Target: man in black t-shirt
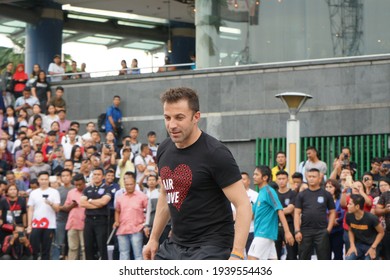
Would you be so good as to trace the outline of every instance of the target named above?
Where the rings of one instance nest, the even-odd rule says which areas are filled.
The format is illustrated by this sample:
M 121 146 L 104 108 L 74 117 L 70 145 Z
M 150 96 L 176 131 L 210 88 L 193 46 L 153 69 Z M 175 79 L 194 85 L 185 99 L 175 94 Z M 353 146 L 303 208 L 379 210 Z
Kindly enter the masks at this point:
M 348 213 L 346 217 L 346 222 L 350 228 L 348 232 L 350 243 L 350 247 L 346 255 L 346 260 L 371 260 L 377 258 L 377 247 L 384 235 L 384 230 L 377 217 L 370 213 L 364 211 L 364 200 L 363 196 L 353 194 L 347 206 L 348 210 Z
M 144 249 L 144 259 L 150 259 L 239 259 L 243 259 L 245 246 L 248 235 L 250 222 L 252 217 L 251 206 L 241 179 L 240 171 L 230 151 L 216 139 L 201 131 L 198 125 L 200 118 L 198 95 L 190 88 L 173 88 L 165 92 L 161 98 L 164 109 L 164 115 L 166 128 L 170 136 L 160 144 L 157 155 L 158 167 L 162 182 L 161 193 L 159 197 L 152 231 L 149 241 Z M 158 251 L 158 240 L 170 217 L 172 222 L 172 238 L 164 242 Z M 236 219 L 234 225 L 230 201 L 236 207 Z
M 383 216 L 384 220 L 385 228 L 386 228 L 384 237 L 382 241 L 382 253 L 383 259 L 390 260 L 390 178 L 382 177 L 379 181 L 379 188 L 382 193 L 375 208 L 375 214 L 378 216 Z
M 285 170 L 281 170 L 276 173 L 276 181 L 278 185 L 277 191 L 278 197 L 283 207 L 283 211 L 285 215 L 291 233 L 295 232 L 294 231 L 293 216 L 295 205 L 294 207 L 295 202 L 296 192 L 290 189 L 287 184 L 288 182 L 288 174 Z M 284 242 L 284 231 L 282 225 L 279 220 L 278 233 L 278 238 L 275 242 L 276 249 L 278 258 L 280 261 L 282 254 L 282 245 Z M 296 242 L 293 246 L 286 244 L 287 255 L 286 258 L 288 260 L 296 260 L 298 253 L 298 247 Z
M 326 191 L 320 187 L 322 178 L 318 169 L 312 168 L 307 173 L 307 179 L 309 188 L 299 193 L 296 198 L 295 205 L 294 218 L 295 238 L 299 245 L 299 260 L 310 260 L 313 247 L 315 248 L 318 260 L 330 260 L 330 253 L 329 234 L 333 227 L 336 215 L 334 201 L 331 195 Z M 329 220 L 327 217 L 327 210 L 329 210 Z
M 108 236 L 108 221 L 109 209 L 108 204 L 111 198 L 111 193 L 103 182 L 104 176 L 104 170 L 101 168 L 95 168 L 93 172 L 93 184 L 85 188 L 81 197 L 79 205 L 82 207 L 86 208 L 85 213 L 86 217 L 85 219 L 84 236 L 86 260 L 94 260 L 97 252 L 95 250 L 97 247 L 101 260 L 108 260 L 108 255 L 106 243 Z

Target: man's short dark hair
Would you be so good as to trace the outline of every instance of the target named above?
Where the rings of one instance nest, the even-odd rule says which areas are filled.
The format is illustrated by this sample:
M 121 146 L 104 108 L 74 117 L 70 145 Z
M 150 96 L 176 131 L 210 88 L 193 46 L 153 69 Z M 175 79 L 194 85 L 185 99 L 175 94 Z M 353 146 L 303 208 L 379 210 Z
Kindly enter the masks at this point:
M 312 168 L 307 171 L 309 172 L 315 172 L 320 173 L 320 170 L 316 168 Z
M 249 174 L 247 172 L 243 171 L 242 173 L 241 171 L 241 175 L 245 175 L 249 177 Z
M 7 182 L 3 180 L 0 180 L 0 185 L 7 185 Z
M 78 125 L 76 126 L 80 127 L 80 123 L 76 121 L 72 121 L 70 124 L 70 127 L 74 125 Z
M 91 149 L 93 149 L 95 153 L 97 151 L 97 147 L 93 145 L 88 147 L 87 146 L 86 150 Z
M 87 123 L 86 125 L 87 127 L 90 123 L 91 124 L 95 125 L 95 123 L 91 121 Z
M 261 166 L 257 166 L 256 169 L 259 170 L 262 175 L 262 177 L 267 176 L 268 178 L 267 177 L 267 182 L 270 182 L 271 180 L 271 176 L 272 178 L 271 174 L 272 174 L 271 170 L 268 166 L 264 165 L 259 165 Z
M 60 90 L 64 92 L 64 88 L 61 86 L 57 86 L 56 88 L 56 92 L 58 90 Z
M 157 180 L 156 181 L 158 180 L 158 176 L 155 174 L 151 174 L 146 178 L 150 179 L 148 178 L 153 177 Z
M 128 171 L 126 172 L 125 172 L 124 176 L 130 176 L 135 180 L 136 180 L 136 176 L 134 172 Z
M 116 95 L 112 98 L 115 99 L 116 98 L 120 99 L 122 98 L 118 95 Z
M 71 176 L 73 172 L 69 169 L 64 169 L 60 172 L 61 176 L 63 173 L 69 173 Z
M 362 210 L 364 209 L 364 205 L 365 201 L 362 195 L 358 194 L 352 194 L 350 197 L 354 204 L 360 206 L 358 207 Z
M 106 175 L 110 173 L 113 174 L 115 174 L 115 171 L 113 169 L 110 169 L 106 170 Z
M 132 127 L 130 130 L 130 131 L 135 130 L 138 132 L 140 130 L 136 127 Z
M 276 158 L 279 154 L 284 154 L 282 155 L 286 156 L 286 152 L 282 151 L 278 151 L 276 154 Z
M 75 175 L 72 180 L 75 181 L 81 181 L 86 182 L 84 175 L 80 173 L 79 173 Z
M 179 87 L 175 88 L 171 88 L 164 92 L 161 96 L 161 101 L 163 104 L 166 103 L 170 104 L 171 103 L 176 103 L 181 100 L 187 100 L 188 102 L 189 107 L 193 112 L 197 112 L 200 110 L 198 94 L 193 89 L 185 87 Z
M 289 175 L 287 174 L 289 173 L 284 170 L 280 170 L 276 173 L 276 177 L 280 175 L 284 175 L 288 177 Z
M 318 152 L 317 149 L 313 146 L 308 146 L 306 149 L 306 151 L 311 150 L 315 151 L 317 154 L 318 156 Z
M 293 179 L 299 179 L 303 180 L 303 174 L 299 172 L 295 172 L 292 176 Z
M 105 174 L 105 173 L 104 169 L 100 167 L 97 167 L 93 169 L 93 173 L 95 171 L 101 171 L 104 176 Z
M 50 176 L 50 174 L 46 171 L 42 171 L 38 173 L 37 178 L 41 177 L 39 176 L 45 175 Z
M 144 148 L 148 147 L 148 144 L 144 143 L 142 143 L 140 148 L 141 152 Z
M 156 136 L 156 133 L 154 131 L 150 131 L 147 133 L 147 137 L 152 136 Z
M 372 158 L 370 162 L 371 164 L 378 163 L 382 163 L 382 161 L 379 157 L 376 157 Z

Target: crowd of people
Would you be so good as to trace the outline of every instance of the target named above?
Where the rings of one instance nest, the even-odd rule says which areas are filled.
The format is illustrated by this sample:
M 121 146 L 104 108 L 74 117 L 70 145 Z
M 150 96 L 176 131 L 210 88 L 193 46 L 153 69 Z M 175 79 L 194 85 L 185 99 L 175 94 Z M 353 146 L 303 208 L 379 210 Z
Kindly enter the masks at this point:
M 182 203 L 175 192 L 168 176 L 175 176 L 170 169 L 159 170 L 157 163 L 157 153 L 158 147 L 156 133 L 152 131 L 147 132 L 147 143 L 140 143 L 138 139 L 140 132 L 135 126 L 128 133 L 122 130 L 121 96 L 115 96 L 105 112 L 103 128 L 94 122 L 87 122 L 84 135 L 80 133 L 80 124 L 67 118 L 67 104 L 63 98 L 64 89 L 58 85 L 53 96 L 45 72 L 34 66 L 35 81 L 29 81 L 22 65 L 17 66 L 18 77 L 10 80 L 13 65 L 9 63 L 4 73 L 0 111 L 0 239 L 2 259 L 70 259 L 122 259 L 143 259 L 142 248 L 150 249 L 150 242 L 161 189 L 165 189 L 164 196 L 176 209 L 180 209 Z M 277 165 L 272 168 L 265 166 L 257 166 L 252 176 L 244 172 L 240 174 L 252 207 L 253 217 L 244 254 L 235 250 L 229 257 L 255 259 L 311 259 L 314 255 L 318 259 L 390 259 L 390 157 L 372 159 L 371 168 L 360 179 L 355 176 L 358 164 L 352 161 L 350 148 L 344 147 L 340 152 L 340 156 L 334 160 L 330 177 L 326 178 L 328 165 L 320 160 L 316 147 L 307 147 L 307 160 L 302 161 L 296 173 L 290 175 L 286 171 L 286 153 L 278 152 L 276 156 Z M 218 216 L 225 221 L 234 218 L 242 219 L 242 201 L 236 201 L 235 192 L 226 191 L 226 195 L 232 203 L 233 215 L 223 212 Z M 171 222 L 158 224 L 158 245 L 171 238 Z M 177 223 L 177 219 L 184 222 L 178 213 L 173 218 L 176 230 L 186 232 L 195 225 Z M 180 149 L 164 147 L 160 161 L 173 161 L 174 156 L 165 156 L 164 152 L 167 148 L 170 155 L 175 154 Z M 60 73 L 52 64 L 48 72 L 52 76 Z M 180 134 L 174 128 L 171 137 L 174 141 Z M 250 188 L 251 176 L 258 192 Z M 169 250 L 160 253 L 155 257 L 164 258 Z M 60 66 L 59 56 L 55 56 L 54 65 Z M 171 122 L 168 111 L 165 115 L 166 123 Z M 230 238 L 219 241 L 224 247 Z M 174 170 L 181 174 L 187 174 L 188 170 Z M 205 152 L 201 147 L 194 158 Z M 227 178 L 215 175 L 223 183 Z M 201 139 L 206 136 L 196 129 Z M 228 175 L 225 171 L 218 169 L 221 174 Z M 136 67 L 134 60 L 131 66 Z

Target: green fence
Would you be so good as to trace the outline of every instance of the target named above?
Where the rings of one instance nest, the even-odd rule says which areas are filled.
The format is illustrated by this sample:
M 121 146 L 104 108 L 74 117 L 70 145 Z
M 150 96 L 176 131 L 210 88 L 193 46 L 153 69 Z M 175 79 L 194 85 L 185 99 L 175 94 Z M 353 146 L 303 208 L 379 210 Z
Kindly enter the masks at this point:
M 351 160 L 357 163 L 358 167 L 356 178 L 360 178 L 363 173 L 371 169 L 370 160 L 375 157 L 385 157 L 389 152 L 389 140 L 390 134 L 380 134 L 376 135 L 339 136 L 319 137 L 305 137 L 301 138 L 300 147 L 301 147 L 300 160 L 306 159 L 306 148 L 313 145 L 319 152 L 319 158 L 328 164 L 328 176 L 330 175 L 335 157 L 341 152 L 341 148 L 345 146 L 351 148 L 352 153 Z M 256 138 L 256 165 L 267 165 L 271 167 L 276 165 L 275 159 L 277 151 L 286 151 L 286 138 Z

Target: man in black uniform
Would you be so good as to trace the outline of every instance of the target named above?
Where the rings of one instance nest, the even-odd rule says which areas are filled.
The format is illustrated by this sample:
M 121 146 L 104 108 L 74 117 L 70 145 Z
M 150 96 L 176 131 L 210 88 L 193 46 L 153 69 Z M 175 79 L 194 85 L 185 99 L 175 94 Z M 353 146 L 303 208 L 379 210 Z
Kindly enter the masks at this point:
M 158 167 L 162 182 L 162 190 L 158 200 L 153 227 L 149 241 L 144 249 L 144 259 L 180 259 L 184 260 L 195 259 L 243 259 L 245 247 L 252 215 L 251 208 L 241 177 L 239 169 L 230 151 L 216 139 L 201 131 L 198 125 L 200 118 L 198 95 L 190 88 L 171 88 L 163 94 L 161 98 L 163 104 L 166 129 L 170 136 L 160 144 L 157 155 Z M 170 217 L 172 222 L 172 237 L 164 242 L 159 249 L 159 238 Z M 236 207 L 236 219 L 234 225 L 230 201 Z
M 91 260 L 95 259 L 96 251 L 94 250 L 98 249 L 101 260 L 108 260 L 108 255 L 106 243 L 108 236 L 108 219 L 109 211 L 108 204 L 111 198 L 111 193 L 103 182 L 104 176 L 104 170 L 101 168 L 95 168 L 93 172 L 93 183 L 84 189 L 82 197 L 80 199 L 80 207 L 86 208 L 85 215 L 86 214 L 84 232 L 84 236 L 86 259 Z
M 288 187 L 288 174 L 285 170 L 281 170 L 276 173 L 276 181 L 278 185 L 277 193 L 280 201 L 283 207 L 283 211 L 285 216 L 291 233 L 295 232 L 294 231 L 293 218 L 294 208 L 296 193 Z M 284 239 L 285 234 L 281 223 L 279 220 L 278 234 L 278 238 L 275 242 L 276 249 L 278 258 L 280 261 L 282 254 L 282 246 Z M 292 246 L 286 243 L 286 249 L 287 253 L 286 260 L 296 260 L 298 253 L 298 247 L 296 243 Z
M 329 236 L 334 224 L 336 214 L 334 201 L 330 193 L 320 187 L 322 177 L 319 170 L 314 167 L 307 172 L 307 179 L 309 188 L 299 193 L 296 198 L 294 216 L 295 239 L 299 245 L 299 260 L 310 260 L 313 246 L 315 249 L 319 260 L 330 260 L 330 251 Z M 327 209 L 329 212 L 329 219 L 327 219 Z

